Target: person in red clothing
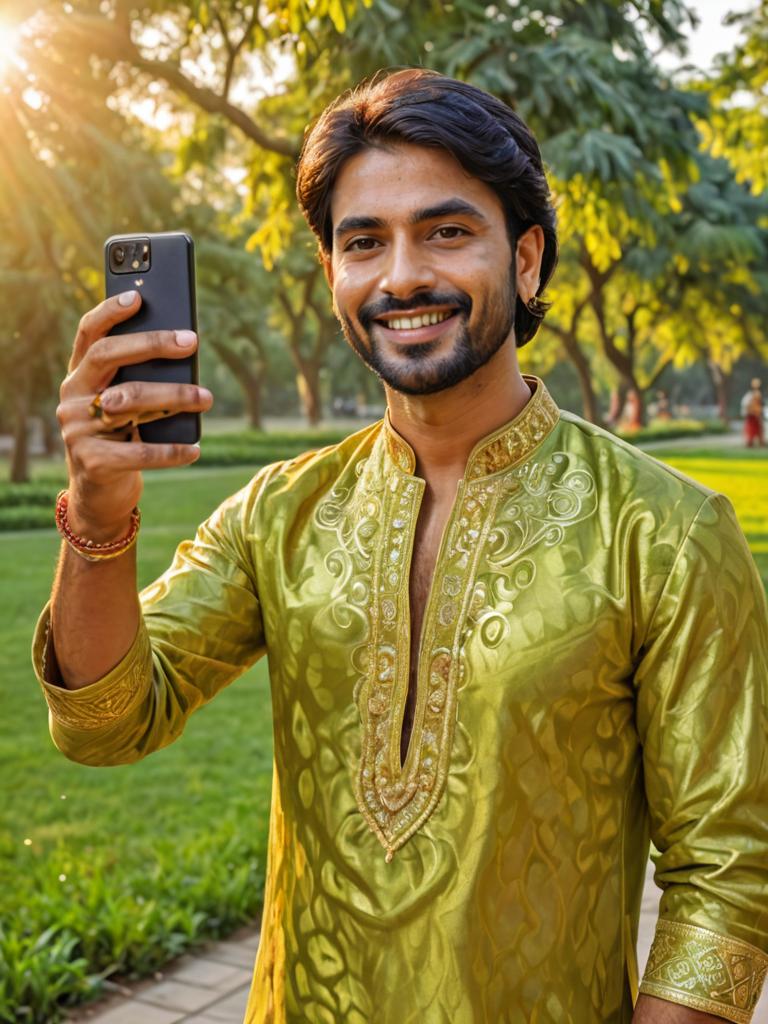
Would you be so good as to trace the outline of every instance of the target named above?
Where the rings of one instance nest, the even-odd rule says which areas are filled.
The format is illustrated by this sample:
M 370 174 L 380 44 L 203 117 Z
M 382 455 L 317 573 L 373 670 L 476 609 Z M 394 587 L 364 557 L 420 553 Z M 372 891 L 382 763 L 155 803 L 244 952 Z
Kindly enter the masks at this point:
M 761 387 L 761 381 L 756 378 L 751 381 L 750 390 L 744 395 L 741 405 L 741 413 L 744 418 L 744 438 L 747 447 L 752 447 L 755 441 L 760 446 L 764 446 L 764 435 L 763 414 L 764 402 Z

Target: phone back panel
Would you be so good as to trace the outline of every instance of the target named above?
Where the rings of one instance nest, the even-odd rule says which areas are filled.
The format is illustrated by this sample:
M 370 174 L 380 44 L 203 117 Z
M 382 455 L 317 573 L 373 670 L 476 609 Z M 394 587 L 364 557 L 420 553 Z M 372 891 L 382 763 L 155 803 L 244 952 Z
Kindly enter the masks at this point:
M 110 334 L 130 334 L 154 330 L 175 330 L 188 329 L 198 332 L 195 291 L 194 250 L 192 239 L 183 232 L 114 236 L 105 242 L 105 272 L 107 297 L 131 290 L 138 290 L 142 298 L 141 308 L 134 316 L 113 328 Z M 111 383 L 119 383 L 130 380 L 177 383 L 198 383 L 198 362 L 196 353 L 179 360 L 158 359 L 120 368 Z M 200 437 L 200 415 L 193 413 L 182 413 L 139 425 L 139 433 L 143 441 L 151 443 L 196 443 Z M 110 267 L 108 255 L 110 244 L 122 240 L 148 239 L 150 246 L 150 264 L 148 269 L 129 273 L 115 273 Z

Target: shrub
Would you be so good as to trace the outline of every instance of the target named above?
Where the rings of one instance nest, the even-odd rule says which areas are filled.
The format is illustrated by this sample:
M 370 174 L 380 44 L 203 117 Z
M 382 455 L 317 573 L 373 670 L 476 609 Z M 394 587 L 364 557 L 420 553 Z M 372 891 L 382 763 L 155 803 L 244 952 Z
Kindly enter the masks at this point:
M 9 913 L 4 913 L 0 939 L 0 1023 L 9 1024 L 55 1024 L 62 1019 L 62 1009 L 99 996 L 111 977 L 131 979 L 150 975 L 194 945 L 206 939 L 223 937 L 256 917 L 263 898 L 263 842 L 250 840 L 246 832 L 233 823 L 196 836 L 180 849 L 178 842 L 156 841 L 151 847 L 131 848 L 131 864 L 121 862 L 116 876 L 116 856 L 107 849 L 81 851 L 76 860 L 61 847 L 38 861 L 23 882 L 25 898 Z
M 211 466 L 242 465 L 262 466 L 282 459 L 291 458 L 310 450 L 316 450 L 327 445 L 338 443 L 348 431 L 323 431 L 292 433 L 268 433 L 253 431 L 216 435 L 204 436 L 201 445 L 201 456 L 196 465 Z
M 721 421 L 701 421 L 680 419 L 664 421 L 656 420 L 644 427 L 634 431 L 622 429 L 615 431 L 618 436 L 631 443 L 640 443 L 648 441 L 669 440 L 713 434 L 724 434 L 729 432 L 729 427 Z

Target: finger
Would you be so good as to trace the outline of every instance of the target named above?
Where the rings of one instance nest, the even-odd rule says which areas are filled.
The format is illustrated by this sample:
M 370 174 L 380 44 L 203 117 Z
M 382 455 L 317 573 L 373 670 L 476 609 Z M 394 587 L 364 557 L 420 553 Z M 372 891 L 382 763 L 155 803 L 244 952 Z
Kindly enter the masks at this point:
M 199 445 L 171 444 L 150 444 L 137 441 L 130 443 L 115 443 L 118 435 L 113 438 L 93 437 L 84 438 L 77 449 L 76 460 L 79 468 L 93 484 L 107 483 L 116 476 L 127 472 L 190 465 L 200 457 Z
M 166 359 L 182 359 L 194 352 L 197 346 L 197 337 L 194 332 L 186 330 L 163 330 L 100 338 L 92 343 L 83 358 L 76 372 L 67 380 L 67 393 L 80 395 L 101 391 L 108 386 L 119 368 L 159 358 Z
M 107 335 L 113 327 L 134 315 L 141 307 L 141 297 L 138 291 L 131 290 L 109 298 L 84 314 L 79 323 L 69 365 L 69 373 L 78 366 L 93 343 Z
M 195 385 L 131 381 L 108 388 L 99 395 L 104 425 L 111 426 L 128 423 L 147 422 L 180 412 L 204 412 L 209 410 L 213 403 L 213 395 L 205 388 Z

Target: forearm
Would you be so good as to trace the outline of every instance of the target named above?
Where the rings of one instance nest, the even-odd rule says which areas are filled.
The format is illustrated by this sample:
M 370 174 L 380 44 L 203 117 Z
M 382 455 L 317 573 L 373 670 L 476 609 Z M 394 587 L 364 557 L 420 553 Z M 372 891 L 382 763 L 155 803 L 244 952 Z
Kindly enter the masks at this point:
M 632 1024 L 722 1024 L 724 1018 L 699 1011 L 676 1003 L 646 995 L 640 995 L 632 1019 Z
M 136 636 L 140 615 L 137 588 L 135 547 L 116 558 L 94 562 L 87 561 L 63 543 L 53 594 L 51 612 L 51 631 L 56 660 L 63 684 L 70 689 L 77 689 L 94 682 L 106 675 L 127 653 Z

